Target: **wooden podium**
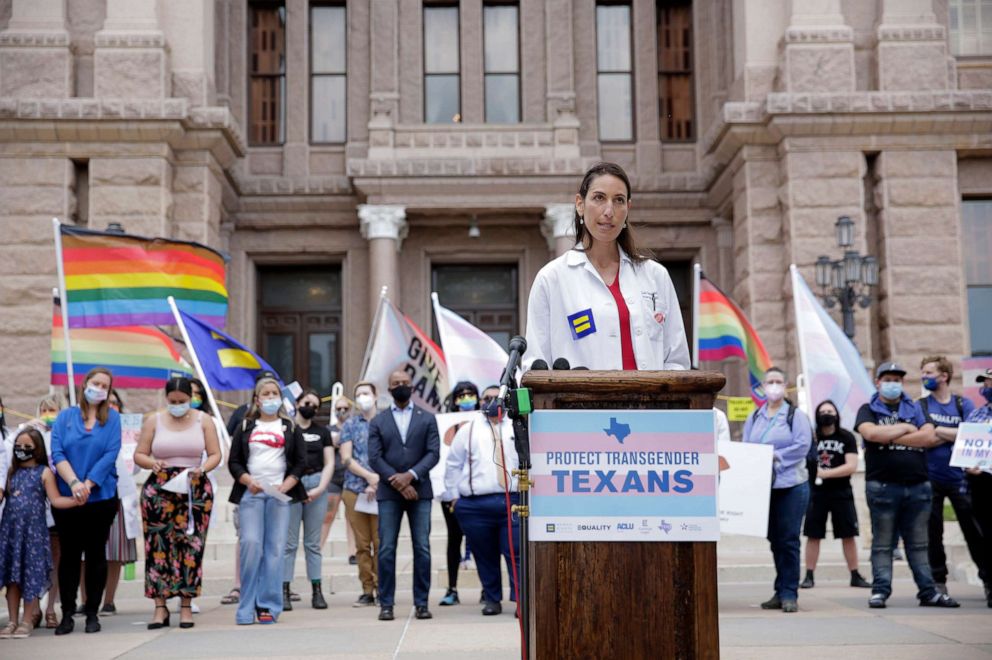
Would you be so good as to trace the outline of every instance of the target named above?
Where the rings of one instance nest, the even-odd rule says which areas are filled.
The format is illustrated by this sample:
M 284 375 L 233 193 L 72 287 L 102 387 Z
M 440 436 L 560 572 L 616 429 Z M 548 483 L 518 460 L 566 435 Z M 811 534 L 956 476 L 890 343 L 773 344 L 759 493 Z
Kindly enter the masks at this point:
M 678 658 L 719 658 L 716 542 L 532 542 L 527 543 L 527 573 L 530 639 L 528 657 L 532 660 Z M 724 375 L 716 372 L 682 371 L 528 371 L 520 384 L 531 389 L 534 409 L 712 409 L 715 395 L 726 384 Z

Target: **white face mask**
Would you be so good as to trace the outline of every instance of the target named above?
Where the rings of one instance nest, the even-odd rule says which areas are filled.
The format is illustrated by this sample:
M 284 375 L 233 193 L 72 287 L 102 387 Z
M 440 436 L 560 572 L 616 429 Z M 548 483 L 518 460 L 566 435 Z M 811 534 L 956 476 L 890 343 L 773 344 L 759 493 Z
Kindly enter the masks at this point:
M 365 413 L 369 412 L 375 404 L 375 400 L 372 395 L 363 393 L 356 397 L 356 403 L 361 411 Z
M 783 384 L 775 383 L 764 385 L 764 391 L 769 402 L 777 402 L 784 399 L 785 389 Z

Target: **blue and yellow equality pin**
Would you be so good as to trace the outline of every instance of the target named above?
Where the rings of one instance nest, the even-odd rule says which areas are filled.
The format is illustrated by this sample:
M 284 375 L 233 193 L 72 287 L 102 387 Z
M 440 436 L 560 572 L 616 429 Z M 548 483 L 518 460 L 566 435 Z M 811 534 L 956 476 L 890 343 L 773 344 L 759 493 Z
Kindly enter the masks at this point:
M 574 313 L 574 314 L 567 316 L 572 334 L 574 340 L 580 339 L 596 332 L 596 327 L 595 322 L 591 308 Z

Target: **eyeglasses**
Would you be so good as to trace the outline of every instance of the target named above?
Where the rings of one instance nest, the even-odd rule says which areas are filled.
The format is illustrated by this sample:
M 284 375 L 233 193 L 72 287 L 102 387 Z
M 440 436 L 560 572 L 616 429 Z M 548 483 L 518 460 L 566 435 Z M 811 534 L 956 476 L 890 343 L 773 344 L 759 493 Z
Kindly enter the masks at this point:
M 350 408 L 336 408 L 335 411 L 338 414 L 345 414 L 350 412 Z

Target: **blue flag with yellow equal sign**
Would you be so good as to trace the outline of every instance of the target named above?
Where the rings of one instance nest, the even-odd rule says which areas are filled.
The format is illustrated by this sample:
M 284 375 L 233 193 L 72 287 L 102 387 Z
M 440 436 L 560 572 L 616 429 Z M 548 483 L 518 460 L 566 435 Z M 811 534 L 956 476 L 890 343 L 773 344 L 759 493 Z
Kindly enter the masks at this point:
M 256 375 L 263 370 L 275 371 L 265 360 L 225 333 L 180 310 L 180 314 L 192 346 L 190 347 L 196 354 L 210 387 L 219 391 L 249 390 L 254 388 Z

